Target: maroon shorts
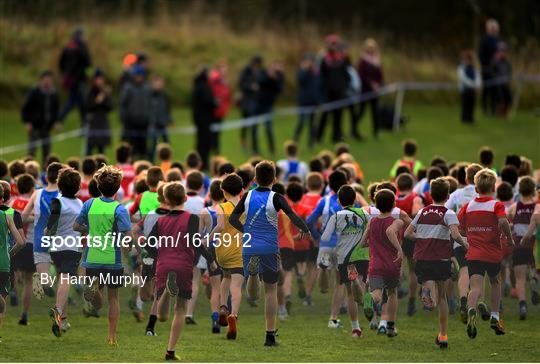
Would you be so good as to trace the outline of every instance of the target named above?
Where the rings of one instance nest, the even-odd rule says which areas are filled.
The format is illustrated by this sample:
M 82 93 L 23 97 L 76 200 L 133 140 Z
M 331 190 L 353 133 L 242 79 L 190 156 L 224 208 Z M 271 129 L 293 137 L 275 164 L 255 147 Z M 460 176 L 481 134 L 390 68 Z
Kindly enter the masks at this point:
M 186 267 L 176 267 L 158 266 L 156 270 L 155 281 L 155 286 L 157 297 L 161 297 L 166 287 L 167 277 L 169 272 L 176 272 L 176 282 L 179 289 L 178 297 L 187 299 L 191 299 L 192 291 L 193 269 L 186 269 Z

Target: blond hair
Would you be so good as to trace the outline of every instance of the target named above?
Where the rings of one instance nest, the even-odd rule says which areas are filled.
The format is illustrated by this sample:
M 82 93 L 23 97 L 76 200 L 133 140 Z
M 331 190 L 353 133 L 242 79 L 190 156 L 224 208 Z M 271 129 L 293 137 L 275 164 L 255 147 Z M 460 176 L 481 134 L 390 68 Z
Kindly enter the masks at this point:
M 490 169 L 485 168 L 476 173 L 474 180 L 476 189 L 479 194 L 488 194 L 494 192 L 495 186 L 497 180 L 497 176 L 495 172 Z

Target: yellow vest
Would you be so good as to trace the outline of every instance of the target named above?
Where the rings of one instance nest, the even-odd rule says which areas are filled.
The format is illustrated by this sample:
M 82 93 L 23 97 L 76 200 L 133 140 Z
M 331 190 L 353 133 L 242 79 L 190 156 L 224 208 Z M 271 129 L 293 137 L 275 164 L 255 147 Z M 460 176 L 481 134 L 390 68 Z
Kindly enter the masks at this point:
M 238 268 L 243 268 L 242 251 L 242 233 L 235 228 L 230 224 L 229 219 L 235 207 L 233 203 L 228 201 L 219 205 L 222 211 L 224 221 L 223 228 L 221 232 L 219 240 L 214 242 L 215 246 L 216 259 L 220 267 L 227 269 Z

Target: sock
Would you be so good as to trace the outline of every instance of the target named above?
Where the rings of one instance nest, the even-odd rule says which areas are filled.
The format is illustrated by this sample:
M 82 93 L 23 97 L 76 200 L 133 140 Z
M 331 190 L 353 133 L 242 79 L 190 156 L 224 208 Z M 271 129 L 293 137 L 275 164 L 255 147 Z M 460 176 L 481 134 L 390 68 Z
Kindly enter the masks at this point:
M 491 312 L 491 317 L 497 319 L 495 320 L 499 320 L 499 312 Z
M 144 303 L 140 297 L 137 297 L 136 300 L 136 307 L 137 309 L 142 311 L 143 309 L 143 305 Z
M 353 330 L 360 329 L 360 326 L 358 321 L 351 321 L 351 325 Z
M 157 316 L 155 315 L 150 315 L 149 318 L 147 326 L 147 329 L 149 329 L 153 331 L 155 327 L 155 323 L 157 322 Z
M 439 341 L 446 341 L 448 340 L 448 336 L 447 335 L 443 335 L 439 333 L 438 338 Z
M 185 318 L 193 318 L 193 315 L 187 315 L 186 313 Z
M 461 297 L 460 300 L 461 307 L 467 307 L 467 297 Z
M 218 312 L 213 312 L 211 315 L 212 322 L 213 320 L 214 322 L 218 320 L 219 314 Z
M 379 323 L 379 328 L 382 327 L 387 327 L 387 322 L 388 321 L 384 320 L 381 319 Z

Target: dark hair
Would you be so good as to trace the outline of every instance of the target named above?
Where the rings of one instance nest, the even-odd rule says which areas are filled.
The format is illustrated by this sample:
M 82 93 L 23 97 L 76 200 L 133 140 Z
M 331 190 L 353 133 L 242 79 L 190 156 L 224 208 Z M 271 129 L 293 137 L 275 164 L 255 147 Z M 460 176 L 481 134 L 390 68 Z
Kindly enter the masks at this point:
M 221 189 L 227 193 L 232 196 L 236 196 L 240 195 L 243 189 L 243 181 L 241 177 L 237 174 L 236 173 L 232 173 L 225 177 L 221 183 Z
M 438 166 L 442 164 L 446 165 L 447 162 L 446 161 L 443 157 L 439 156 L 434 156 L 431 160 L 430 165 L 433 166 Z
M 174 167 L 176 168 L 171 168 L 167 173 L 165 180 L 168 182 L 176 181 L 180 181 L 182 180 L 182 176 L 181 172 L 178 168 Z
M 509 155 L 507 155 L 505 161 L 505 165 L 511 165 L 516 167 L 516 169 L 519 169 L 521 166 L 521 159 L 519 155 L 511 154 Z
M 122 179 L 123 175 L 122 171 L 118 168 L 113 166 L 103 166 L 95 172 L 94 178 L 97 182 L 98 189 L 104 197 L 110 197 L 114 196 L 117 192 L 120 186 Z
M 61 163 L 57 162 L 52 162 L 54 163 L 49 164 L 47 168 L 46 177 L 48 183 L 52 183 L 53 184 L 57 182 L 59 171 L 64 167 Z
M 382 213 L 386 213 L 391 211 L 395 205 L 395 194 L 391 190 L 385 189 L 381 189 L 376 192 L 375 197 L 375 204 L 377 209 Z
M 97 181 L 94 179 L 92 179 L 88 184 L 88 190 L 91 197 L 96 198 L 100 197 L 101 196 L 101 192 L 99 190 L 97 185 Z
M 288 183 L 297 182 L 295 183 L 303 184 L 303 181 L 299 174 L 291 174 L 288 179 Z
M 289 141 L 285 142 L 285 151 L 287 156 L 292 156 L 294 157 L 298 155 L 298 146 L 296 142 L 294 141 Z
M 5 160 L 0 160 L 0 178 L 5 177 L 8 173 L 8 165 Z
M 335 144 L 335 153 L 336 157 L 338 157 L 342 154 L 349 153 L 350 151 L 349 145 L 346 143 L 342 142 Z
M 283 195 L 285 195 L 286 192 L 285 187 L 281 182 L 275 182 L 277 183 L 273 184 L 272 189 L 273 192 Z
M 373 204 L 374 202 L 375 204 L 375 195 L 377 191 L 377 186 L 378 188 L 379 183 L 370 183 L 372 184 L 368 185 L 368 191 L 369 197 Z
M 427 172 L 427 180 L 430 181 L 440 177 L 443 177 L 444 175 L 444 171 L 443 173 L 442 169 L 437 166 L 432 166 L 434 167 L 430 167 Z
M 157 146 L 157 152 L 159 160 L 164 161 L 169 161 L 172 156 L 172 149 L 170 145 L 165 143 L 162 143 Z
M 209 191 L 210 199 L 213 201 L 222 201 L 224 198 L 223 192 L 221 188 L 221 181 L 219 180 L 215 180 L 210 184 Z
M 139 194 L 144 193 L 144 192 L 149 190 L 149 187 L 145 179 L 140 179 L 134 183 L 134 190 L 136 194 Z
M 108 165 L 108 157 L 103 154 L 96 154 L 94 157 L 99 168 L 105 165 Z
M 182 163 L 178 161 L 173 161 L 175 162 L 172 162 L 170 167 L 171 169 L 176 168 L 177 168 L 182 172 L 180 173 L 184 173 L 185 169 L 183 164 Z
M 337 193 L 340 187 L 346 184 L 347 184 L 347 178 L 346 174 L 342 171 L 340 170 L 336 170 L 331 173 L 328 178 L 329 184 L 330 189 L 336 193 Z
M 501 180 L 507 182 L 513 187 L 515 186 L 518 180 L 518 172 L 517 168 L 513 165 L 506 165 L 501 171 Z
M 82 164 L 82 170 L 83 174 L 88 175 L 92 175 L 96 172 L 97 168 L 97 164 L 94 158 L 88 156 L 83 159 Z
M 3 189 L 2 197 L 4 205 L 5 204 L 7 204 L 10 199 L 11 195 L 11 187 L 8 181 L 0 180 L 0 185 L 2 185 Z
M 338 193 L 338 197 L 340 205 L 344 207 L 354 205 L 354 204 L 356 200 L 356 192 L 353 187 L 352 187 L 348 185 L 344 185 L 339 189 Z
M 323 170 L 323 163 L 320 158 L 315 157 L 309 161 L 309 168 L 311 172 L 322 172 Z
M 411 172 L 408 166 L 404 165 L 402 165 L 397 167 L 396 172 L 395 174 L 396 178 L 402 174 L 410 174 Z
M 145 160 L 140 160 L 142 161 L 137 161 L 137 166 L 135 169 L 135 174 L 138 175 L 143 171 L 148 169 L 153 166 L 152 165 L 151 163 Z
M 412 175 L 408 173 L 405 173 L 401 174 L 397 177 L 396 182 L 397 188 L 401 191 L 409 191 L 413 189 L 414 183 L 414 179 Z
M 423 180 L 421 179 L 426 178 L 427 174 L 427 169 L 425 168 L 419 168 L 417 172 L 417 176 L 416 176 L 418 181 Z
M 292 182 L 287 185 L 286 192 L 287 197 L 293 202 L 295 203 L 301 201 L 302 198 L 304 193 L 304 189 L 302 185 L 301 184 L 296 182 Z
M 130 144 L 123 142 L 116 149 L 116 158 L 117 162 L 123 164 L 128 162 L 132 154 L 132 148 Z
M 485 146 L 480 149 L 479 154 L 479 162 L 484 166 L 491 166 L 493 162 L 494 158 L 494 154 L 493 150 L 489 147 Z
M 459 183 L 459 184 L 463 185 L 467 184 L 467 177 L 466 179 L 467 173 L 466 175 L 467 166 L 465 165 L 460 165 L 457 170 L 457 176 L 456 176 Z M 474 181 L 474 176 L 473 179 Z
M 197 191 L 201 189 L 203 187 L 204 181 L 204 177 L 202 173 L 198 171 L 192 171 L 190 172 L 189 172 L 186 178 L 186 184 L 187 188 L 193 191 Z
M 163 172 L 160 167 L 154 166 L 150 168 L 149 168 L 147 172 L 146 181 L 150 189 L 151 188 L 157 188 L 158 185 L 160 181 L 164 181 L 164 177 Z
M 200 155 L 197 151 L 191 151 L 186 157 L 186 164 L 188 168 L 196 169 L 200 167 L 202 163 L 202 159 Z
M 435 166 L 439 168 L 440 168 L 443 174 L 443 176 L 447 176 L 449 173 L 449 169 L 446 163 L 440 163 Z
M 403 152 L 405 156 L 415 156 L 417 151 L 417 144 L 415 140 L 412 139 L 408 139 L 404 141 L 403 146 Z
M 236 172 L 240 177 L 242 180 L 242 185 L 244 189 L 248 187 L 251 183 L 253 181 L 254 175 L 253 170 L 250 168 L 241 168 Z
M 45 160 L 44 165 L 44 169 L 46 170 L 49 165 L 55 162 L 60 163 L 61 161 L 59 157 L 57 155 L 53 154 L 49 154 Z
M 503 202 L 510 201 L 513 199 L 514 195 L 513 191 L 513 187 L 507 182 L 504 182 L 500 183 L 496 190 L 496 195 L 498 200 Z
M 164 188 L 164 197 L 168 204 L 175 206 L 181 205 L 185 202 L 186 198 L 186 193 L 184 188 L 182 184 L 178 182 L 169 182 Z
M 447 199 L 449 194 L 450 184 L 445 177 L 440 177 L 435 179 L 430 182 L 430 194 L 432 198 L 435 203 L 439 203 L 443 202 Z
M 9 170 L 9 174 L 12 179 L 14 179 L 18 176 L 25 173 L 26 171 L 25 163 L 21 160 L 15 160 L 10 163 L 9 164 L 8 168 Z
M 348 182 L 351 177 L 351 174 L 349 170 L 346 168 L 342 166 L 339 167 L 335 169 L 338 171 L 340 171 L 344 173 L 346 177 L 346 179 Z
M 391 182 L 387 181 L 384 181 L 377 184 L 376 191 L 382 190 L 383 189 L 387 189 L 391 191 L 395 194 L 397 193 L 397 189 L 395 185 Z
M 533 179 L 529 176 L 523 176 L 519 181 L 518 188 L 519 192 L 522 197 L 527 197 L 534 196 L 536 191 L 536 185 Z
M 276 171 L 274 163 L 270 161 L 265 160 L 258 163 L 255 168 L 255 179 L 258 185 L 263 187 L 267 187 L 271 185 L 274 180 L 276 175 Z
M 67 168 L 63 168 L 59 173 L 58 180 L 58 186 L 59 190 L 64 197 L 70 198 L 74 198 L 80 188 L 81 181 L 81 177 L 79 173 L 71 167 Z
M 235 172 L 235 168 L 233 164 L 229 162 L 223 162 L 225 163 L 221 163 L 218 168 L 218 175 L 221 176 L 227 175 Z
M 321 190 L 324 186 L 324 179 L 323 175 L 319 172 L 311 172 L 307 175 L 306 179 L 306 183 L 307 189 L 312 191 L 315 190 Z
M 451 176 L 445 176 L 444 178 L 448 181 L 449 185 L 449 194 L 450 194 L 457 190 L 459 183 L 456 178 L 455 178 Z
M 70 167 L 77 171 L 80 171 L 80 165 L 81 163 L 79 158 L 77 157 L 71 157 L 67 159 L 66 164 Z
M 33 190 L 35 187 L 35 180 L 33 176 L 27 173 L 25 173 L 19 176 L 18 175 L 17 181 L 16 183 L 19 194 L 26 194 Z

